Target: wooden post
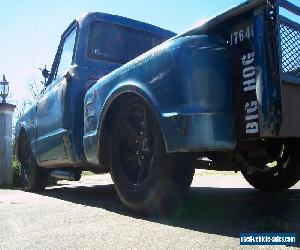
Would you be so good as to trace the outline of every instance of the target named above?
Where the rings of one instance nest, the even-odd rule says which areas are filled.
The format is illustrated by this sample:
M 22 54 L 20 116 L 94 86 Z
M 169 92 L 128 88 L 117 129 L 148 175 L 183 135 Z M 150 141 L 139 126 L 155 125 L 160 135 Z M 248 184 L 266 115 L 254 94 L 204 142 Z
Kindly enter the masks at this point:
M 13 183 L 12 157 L 12 117 L 14 110 L 16 106 L 11 104 L 5 103 L 0 103 L 0 185 L 8 185 Z

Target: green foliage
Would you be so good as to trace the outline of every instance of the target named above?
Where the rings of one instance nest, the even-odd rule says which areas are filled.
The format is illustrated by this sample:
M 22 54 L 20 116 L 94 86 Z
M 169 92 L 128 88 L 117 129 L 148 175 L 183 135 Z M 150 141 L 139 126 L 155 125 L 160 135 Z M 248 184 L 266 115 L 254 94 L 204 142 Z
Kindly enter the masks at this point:
M 94 175 L 94 173 L 89 171 L 82 171 L 82 175 L 81 173 L 82 176 L 87 176 Z
M 13 162 L 13 187 L 18 188 L 22 186 L 21 177 L 21 165 L 20 163 L 14 155 Z M 54 186 L 52 185 L 57 185 L 57 180 L 54 178 L 50 176 L 49 175 L 48 184 L 49 185 Z
M 48 181 L 48 186 L 53 186 L 57 185 L 57 179 L 56 179 L 53 177 L 49 176 Z
M 20 187 L 21 185 L 21 165 L 20 163 L 14 155 L 13 161 L 13 165 L 12 163 L 13 169 L 13 186 L 16 187 Z

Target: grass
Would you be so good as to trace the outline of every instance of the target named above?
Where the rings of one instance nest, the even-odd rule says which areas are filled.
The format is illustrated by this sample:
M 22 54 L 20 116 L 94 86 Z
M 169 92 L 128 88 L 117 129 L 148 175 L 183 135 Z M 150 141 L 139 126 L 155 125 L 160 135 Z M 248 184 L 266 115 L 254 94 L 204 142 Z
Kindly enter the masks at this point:
M 264 218 L 256 224 L 254 229 L 258 231 L 267 232 L 289 232 L 290 230 L 290 226 L 286 222 L 279 219 L 275 217 L 266 217 Z
M 220 171 L 212 170 L 198 169 L 197 171 L 196 169 L 195 175 L 198 176 L 236 176 L 234 175 L 238 176 L 242 174 L 239 172 L 235 173 L 234 171 Z
M 21 165 L 20 163 L 14 155 L 12 164 L 13 172 L 13 183 L 9 185 L 0 185 L 0 189 L 15 189 L 20 188 L 22 187 L 21 176 Z M 49 177 L 48 181 L 48 185 L 55 185 L 57 184 L 57 180 L 55 178 L 51 177 Z
M 232 176 L 237 175 L 237 176 L 241 174 L 240 172 L 236 173 L 233 171 L 220 171 L 210 170 L 198 169 L 197 171 L 196 169 L 195 175 L 200 176 Z M 88 171 L 83 171 L 82 174 L 82 176 L 90 176 L 95 175 L 95 173 Z
M 21 165 L 19 161 L 17 160 L 15 156 L 14 155 L 12 167 L 13 165 L 13 184 L 9 185 L 4 185 L 0 186 L 1 189 L 8 189 L 19 188 L 22 186 L 21 179 Z M 240 175 L 240 173 L 236 173 L 233 171 L 219 171 L 211 170 L 200 169 L 196 170 L 195 175 L 200 176 L 229 176 Z M 55 185 L 57 184 L 57 180 L 51 177 L 50 176 L 48 185 Z M 90 176 L 94 175 L 94 173 L 89 171 L 83 171 L 81 176 Z
M 95 175 L 93 172 L 87 171 L 83 171 L 82 174 L 82 176 L 88 176 Z

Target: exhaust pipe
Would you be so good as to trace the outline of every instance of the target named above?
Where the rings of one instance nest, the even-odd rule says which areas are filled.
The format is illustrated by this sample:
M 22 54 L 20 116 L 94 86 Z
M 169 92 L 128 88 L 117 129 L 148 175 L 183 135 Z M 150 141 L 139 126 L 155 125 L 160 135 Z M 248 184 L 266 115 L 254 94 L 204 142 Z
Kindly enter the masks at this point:
M 79 171 L 58 170 L 54 170 L 50 172 L 50 176 L 59 180 L 77 181 L 79 181 L 81 177 L 81 172 Z

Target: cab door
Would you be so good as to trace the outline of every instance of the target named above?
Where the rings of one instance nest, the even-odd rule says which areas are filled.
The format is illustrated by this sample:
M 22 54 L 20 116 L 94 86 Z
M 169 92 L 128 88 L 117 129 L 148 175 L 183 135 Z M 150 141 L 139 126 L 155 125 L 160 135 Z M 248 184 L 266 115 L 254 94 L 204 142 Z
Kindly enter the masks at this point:
M 45 93 L 37 105 L 37 142 L 36 146 L 38 159 L 41 166 L 47 166 L 55 164 L 58 165 L 62 165 L 69 162 L 68 155 L 64 144 L 68 134 L 68 123 L 65 116 L 65 99 L 68 82 L 69 81 L 67 72 L 72 66 L 74 57 L 76 40 L 77 25 L 75 25 L 65 32 L 60 43 L 51 72 L 53 80 L 51 84 L 47 88 Z

